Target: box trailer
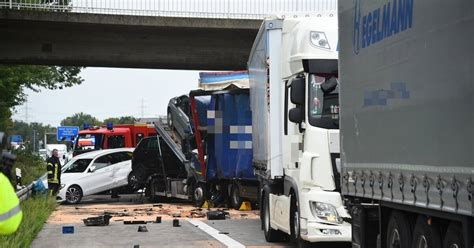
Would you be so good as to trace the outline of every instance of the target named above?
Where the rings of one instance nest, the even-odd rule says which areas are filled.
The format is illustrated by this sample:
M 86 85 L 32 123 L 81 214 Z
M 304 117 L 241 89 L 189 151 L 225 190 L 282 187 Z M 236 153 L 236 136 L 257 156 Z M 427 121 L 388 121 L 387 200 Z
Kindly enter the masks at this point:
M 340 83 L 342 162 L 342 191 L 353 216 L 353 247 L 375 247 L 378 242 L 381 247 L 473 247 L 473 230 L 474 122 L 474 46 L 474 2 L 469 0 L 437 1 L 405 0 L 357 0 L 339 2 L 340 72 Z

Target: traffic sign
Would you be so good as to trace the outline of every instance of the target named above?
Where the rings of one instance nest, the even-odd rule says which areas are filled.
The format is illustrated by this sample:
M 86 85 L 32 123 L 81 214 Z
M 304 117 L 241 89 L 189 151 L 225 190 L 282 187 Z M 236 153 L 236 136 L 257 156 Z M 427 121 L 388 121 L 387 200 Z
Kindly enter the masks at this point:
M 67 141 L 71 141 L 77 136 L 79 131 L 79 127 L 77 126 L 59 126 L 57 129 L 57 140 L 62 142 L 63 138 Z
M 23 139 L 21 135 L 11 135 L 10 138 L 10 142 L 20 143 L 23 142 Z

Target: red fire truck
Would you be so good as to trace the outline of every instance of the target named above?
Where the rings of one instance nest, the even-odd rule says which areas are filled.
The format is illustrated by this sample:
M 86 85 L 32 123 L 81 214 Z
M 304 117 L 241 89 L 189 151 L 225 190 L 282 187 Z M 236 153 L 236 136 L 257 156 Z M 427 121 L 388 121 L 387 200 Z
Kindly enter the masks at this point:
M 81 130 L 75 140 L 73 156 L 87 152 L 96 150 L 126 147 L 135 147 L 143 137 L 156 136 L 156 130 L 152 124 L 129 124 L 115 125 L 109 124 L 106 126 L 85 127 L 87 128 Z

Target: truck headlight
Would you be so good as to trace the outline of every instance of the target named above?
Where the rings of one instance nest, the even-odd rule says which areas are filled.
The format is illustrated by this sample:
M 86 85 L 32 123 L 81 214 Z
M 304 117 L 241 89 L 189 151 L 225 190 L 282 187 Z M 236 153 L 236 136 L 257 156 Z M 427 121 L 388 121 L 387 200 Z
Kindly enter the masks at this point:
M 330 46 L 328 41 L 324 32 L 316 31 L 311 31 L 310 34 L 310 38 L 311 44 L 319 48 L 327 49 L 330 50 Z
M 317 202 L 310 202 L 310 208 L 313 215 L 315 217 L 324 221 L 336 224 L 338 224 L 342 223 L 342 218 L 340 218 L 336 209 L 333 205 L 327 203 Z

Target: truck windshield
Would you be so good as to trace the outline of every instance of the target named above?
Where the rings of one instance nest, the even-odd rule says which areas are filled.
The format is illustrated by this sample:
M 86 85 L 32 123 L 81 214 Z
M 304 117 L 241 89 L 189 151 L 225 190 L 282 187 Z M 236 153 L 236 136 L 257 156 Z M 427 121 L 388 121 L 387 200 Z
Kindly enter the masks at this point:
M 338 90 L 338 86 L 330 92 L 324 92 L 322 86 L 329 78 L 327 77 L 322 77 L 311 74 L 308 80 L 309 87 L 308 85 L 309 92 L 308 115 L 309 123 L 313 126 L 329 129 L 339 129 L 339 107 Z
M 97 150 L 102 148 L 103 138 L 103 134 L 79 134 L 76 140 L 75 147 L 75 151 L 93 150 Z

